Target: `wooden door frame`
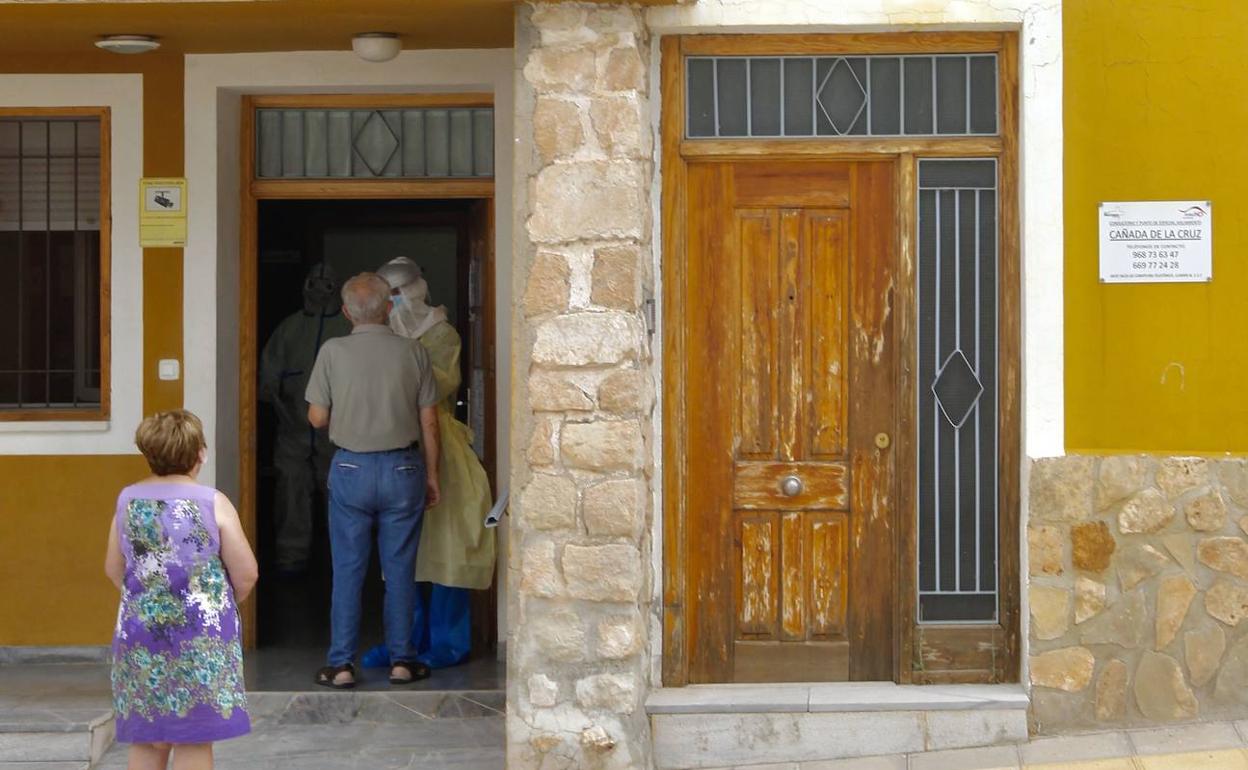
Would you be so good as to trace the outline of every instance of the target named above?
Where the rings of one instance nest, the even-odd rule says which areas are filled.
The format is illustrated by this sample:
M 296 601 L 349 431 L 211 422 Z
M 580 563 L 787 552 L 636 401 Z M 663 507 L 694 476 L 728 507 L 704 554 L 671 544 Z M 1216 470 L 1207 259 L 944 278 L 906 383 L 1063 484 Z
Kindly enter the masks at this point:
M 360 94 L 244 95 L 241 100 L 240 161 L 239 340 L 239 515 L 248 540 L 255 544 L 257 491 L 256 486 L 257 457 L 256 438 L 257 369 L 258 209 L 260 200 L 361 199 L 466 200 L 481 201 L 486 207 L 485 218 L 489 231 L 482 273 L 482 317 L 487 355 L 486 388 L 490 400 L 486 410 L 486 468 L 494 467 L 496 402 L 495 319 L 494 178 L 479 179 L 255 179 L 255 113 L 258 108 L 387 109 L 493 107 L 492 93 L 400 94 Z M 243 642 L 245 649 L 254 649 L 257 643 L 256 600 L 254 595 L 242 604 Z
M 865 34 L 665 36 L 661 42 L 661 125 L 663 332 L 663 590 L 663 685 L 680 687 L 689 683 L 686 553 L 692 544 L 686 525 L 688 436 L 685 397 L 687 349 L 685 338 L 686 185 L 688 162 L 698 159 L 778 159 L 878 160 L 892 157 L 896 163 L 898 268 L 895 312 L 898 385 L 896 453 L 896 502 L 893 525 L 896 558 L 895 681 L 900 683 L 1013 682 L 1019 681 L 1020 631 L 1020 550 L 1019 513 L 1021 356 L 1018 149 L 1018 32 L 921 32 Z M 996 158 L 1000 169 L 998 423 L 999 524 L 999 611 L 997 624 L 919 626 L 916 620 L 917 549 L 916 490 L 917 465 L 916 294 L 917 159 L 935 157 Z M 685 139 L 684 57 L 691 55 L 868 55 L 915 53 L 995 53 L 998 57 L 999 135 L 939 138 Z

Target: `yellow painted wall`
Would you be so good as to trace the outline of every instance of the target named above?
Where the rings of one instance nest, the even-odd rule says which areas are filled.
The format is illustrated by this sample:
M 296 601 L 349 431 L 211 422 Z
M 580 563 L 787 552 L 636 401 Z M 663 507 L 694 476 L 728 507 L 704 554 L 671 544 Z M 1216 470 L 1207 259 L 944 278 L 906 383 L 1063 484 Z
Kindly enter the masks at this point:
M 1248 452 L 1248 151 L 1248 68 L 1243 64 L 1248 41 L 1248 3 L 1237 0 L 1082 0 L 1064 3 L 1065 143 L 1065 251 L 1066 443 L 1069 451 Z M 1097 205 L 1105 200 L 1186 200 L 1211 200 L 1213 209 L 1213 282 L 1208 284 L 1100 285 L 1098 279 Z
M 78 456 L 74 457 L 0 456 L 0 586 L 4 599 L 0 603 L 0 645 L 88 645 L 109 643 L 117 610 L 119 596 L 102 571 L 109 522 L 121 486 L 149 475 L 141 455 L 129 456 Z
M 0 456 L 0 619 L 0 645 L 104 645 L 110 639 L 117 606 L 117 593 L 101 572 L 108 524 L 120 488 L 148 474 L 141 456 Z M 183 58 L 178 55 L 119 56 L 102 52 L 67 56 L 0 56 L 0 73 L 64 73 L 139 72 L 144 78 L 144 174 L 148 176 L 181 176 L 183 172 Z M 112 345 L 143 345 L 144 414 L 182 406 L 182 381 L 162 382 L 155 376 L 159 358 L 182 358 L 182 251 L 178 249 L 144 249 L 144 332 L 142 340 L 113 340 Z

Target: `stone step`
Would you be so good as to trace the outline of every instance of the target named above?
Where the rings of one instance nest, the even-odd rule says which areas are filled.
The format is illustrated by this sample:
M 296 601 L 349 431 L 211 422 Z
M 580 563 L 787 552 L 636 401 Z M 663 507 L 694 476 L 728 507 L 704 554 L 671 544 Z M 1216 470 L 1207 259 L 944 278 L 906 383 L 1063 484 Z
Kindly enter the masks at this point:
M 341 724 L 358 720 L 371 722 L 398 723 L 446 718 L 454 719 L 499 717 L 505 712 L 505 693 L 500 690 L 472 691 L 327 691 L 321 692 L 248 692 L 248 711 L 253 720 L 270 720 L 278 724 L 298 725 Z
M 32 708 L 0 715 L 0 770 L 10 770 L 32 764 L 46 770 L 59 770 L 63 767 L 85 768 L 98 761 L 113 743 L 114 724 L 111 710 L 82 708 L 52 709 Z
M 647 701 L 657 766 L 663 770 L 690 770 L 728 766 L 819 761 L 1013 743 L 1026 740 L 1029 699 L 1020 685 L 901 686 L 890 683 L 841 683 L 810 685 L 705 685 L 657 690 Z

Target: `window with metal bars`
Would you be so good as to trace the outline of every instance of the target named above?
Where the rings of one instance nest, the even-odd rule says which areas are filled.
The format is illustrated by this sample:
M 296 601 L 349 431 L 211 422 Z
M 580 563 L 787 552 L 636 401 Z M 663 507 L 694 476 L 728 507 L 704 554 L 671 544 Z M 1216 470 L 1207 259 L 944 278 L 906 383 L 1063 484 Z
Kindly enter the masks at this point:
M 103 384 L 101 355 L 102 329 L 101 284 L 105 245 L 101 242 L 102 190 L 107 183 L 102 147 L 102 120 L 96 115 L 25 115 L 0 113 L 0 259 L 6 280 L 0 283 L 0 410 L 32 414 L 64 410 L 99 411 Z
M 888 55 L 884 56 L 691 57 L 686 60 L 687 138 L 754 138 L 936 136 L 996 135 L 998 131 L 997 58 L 995 54 Z
M 918 166 L 917 300 L 918 372 L 918 620 L 922 623 L 992 622 L 997 619 L 999 601 L 998 570 L 998 270 L 998 205 L 997 162 L 993 159 L 921 159 Z

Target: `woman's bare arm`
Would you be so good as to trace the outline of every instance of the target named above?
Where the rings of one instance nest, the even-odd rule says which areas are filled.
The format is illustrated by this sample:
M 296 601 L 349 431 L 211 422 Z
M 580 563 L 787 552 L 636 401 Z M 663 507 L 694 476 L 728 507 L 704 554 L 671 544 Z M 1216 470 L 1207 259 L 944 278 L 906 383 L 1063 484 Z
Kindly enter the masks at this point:
M 116 518 L 110 518 L 108 541 L 104 569 L 105 573 L 118 589 L 122 591 L 125 567 L 125 560 L 120 546 Z
M 236 602 L 241 602 L 248 596 L 258 580 L 258 565 L 241 526 L 237 510 L 225 495 L 219 492 L 215 496 L 215 512 L 221 543 L 221 557 L 234 591 Z

